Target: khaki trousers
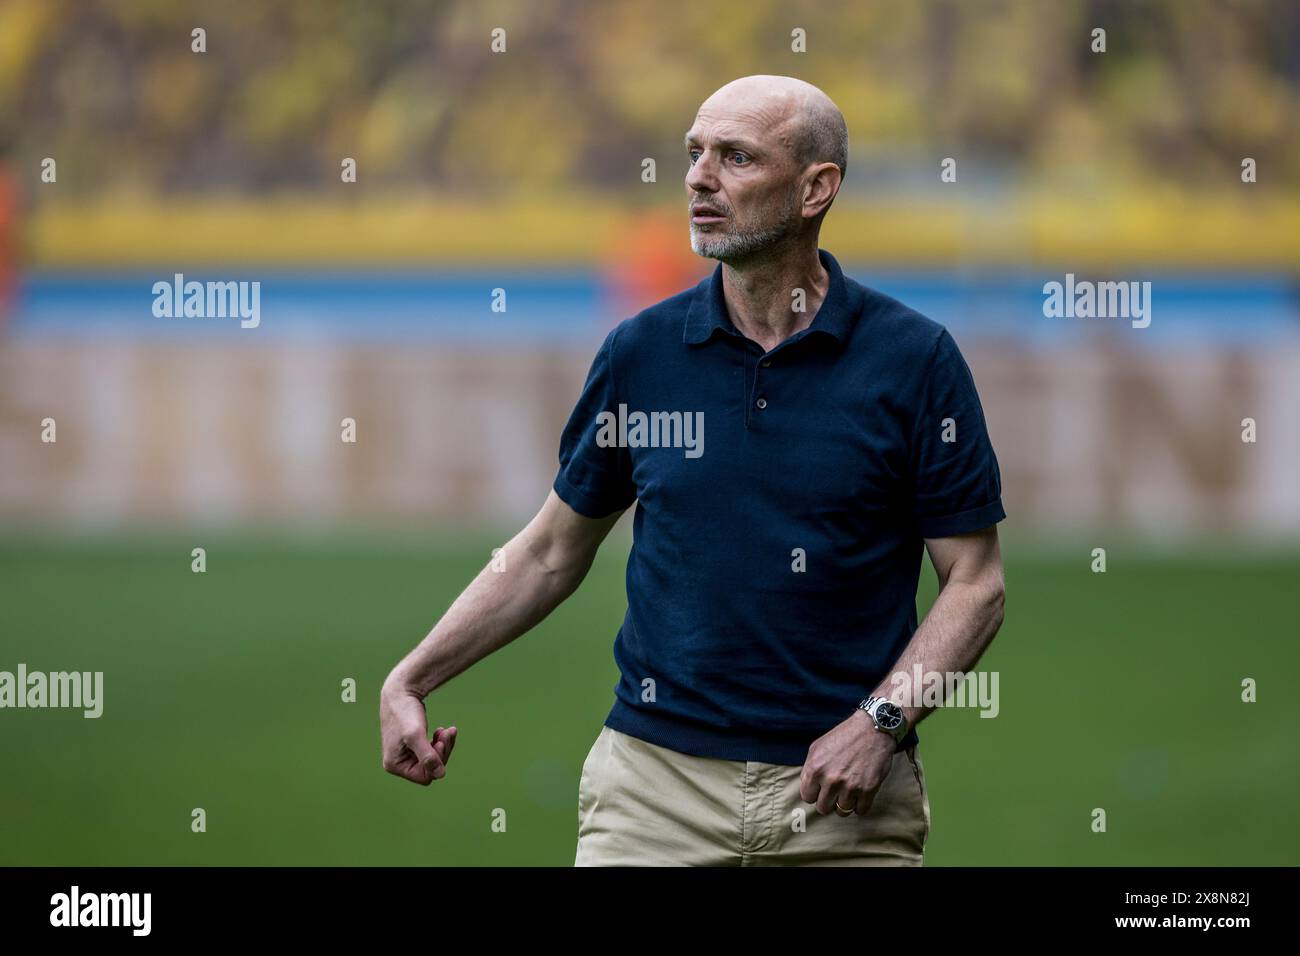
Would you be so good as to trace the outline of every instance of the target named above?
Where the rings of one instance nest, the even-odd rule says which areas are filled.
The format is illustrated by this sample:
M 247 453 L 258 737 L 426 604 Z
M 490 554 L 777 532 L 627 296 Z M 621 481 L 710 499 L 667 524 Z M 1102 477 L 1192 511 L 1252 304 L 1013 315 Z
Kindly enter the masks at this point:
M 579 828 L 575 866 L 726 866 L 789 865 L 920 866 L 930 826 L 930 809 L 923 768 L 914 748 L 897 753 L 867 816 L 821 814 L 798 793 L 802 767 L 692 756 L 653 744 L 603 726 L 583 765 L 579 787 Z

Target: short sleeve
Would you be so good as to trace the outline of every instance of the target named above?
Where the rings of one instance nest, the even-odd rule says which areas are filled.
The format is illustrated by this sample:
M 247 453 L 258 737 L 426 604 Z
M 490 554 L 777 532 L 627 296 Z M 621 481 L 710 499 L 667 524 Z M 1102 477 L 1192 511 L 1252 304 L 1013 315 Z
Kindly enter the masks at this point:
M 631 463 L 628 449 L 613 442 L 598 441 L 598 436 L 616 433 L 615 429 L 602 427 L 603 423 L 617 420 L 618 409 L 613 372 L 614 343 L 618 329 L 607 336 L 593 361 L 581 394 L 561 435 L 559 456 L 560 467 L 553 486 L 557 495 L 579 514 L 592 518 L 604 517 L 630 507 L 637 497 L 631 475 Z
M 938 339 L 928 367 L 912 435 L 911 469 L 913 485 L 913 515 L 922 537 L 935 538 L 972 532 L 993 525 L 1006 517 L 1001 498 L 1000 468 L 987 431 L 982 408 L 971 371 L 946 328 Z

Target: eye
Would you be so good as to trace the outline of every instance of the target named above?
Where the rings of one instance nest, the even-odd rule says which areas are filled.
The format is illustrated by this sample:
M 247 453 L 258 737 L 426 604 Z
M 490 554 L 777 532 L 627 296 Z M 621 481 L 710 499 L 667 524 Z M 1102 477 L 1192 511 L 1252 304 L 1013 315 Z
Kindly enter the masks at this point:
M 746 165 L 751 161 L 747 154 L 735 150 L 732 154 L 733 158 L 739 158 L 737 165 Z
M 690 164 L 693 165 L 697 161 L 699 150 L 692 149 L 688 151 L 688 155 Z

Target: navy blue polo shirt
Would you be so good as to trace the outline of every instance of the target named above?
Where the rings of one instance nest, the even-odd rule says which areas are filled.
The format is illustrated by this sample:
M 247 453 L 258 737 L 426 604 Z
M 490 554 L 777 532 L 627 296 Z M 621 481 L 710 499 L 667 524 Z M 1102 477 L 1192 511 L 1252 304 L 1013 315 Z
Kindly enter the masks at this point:
M 711 277 L 621 323 L 604 339 L 561 439 L 555 493 L 579 514 L 598 519 L 637 504 L 626 576 L 628 608 L 613 649 L 621 675 L 605 725 L 658 745 L 701 756 L 802 766 L 811 742 L 841 722 L 888 674 L 917 628 L 915 601 L 924 540 L 974 531 L 1003 520 L 1000 474 L 971 372 L 945 327 L 844 275 L 833 255 L 818 250 L 830 278 L 828 292 L 812 323 L 768 352 L 738 331 L 727 316 L 719 264 Z

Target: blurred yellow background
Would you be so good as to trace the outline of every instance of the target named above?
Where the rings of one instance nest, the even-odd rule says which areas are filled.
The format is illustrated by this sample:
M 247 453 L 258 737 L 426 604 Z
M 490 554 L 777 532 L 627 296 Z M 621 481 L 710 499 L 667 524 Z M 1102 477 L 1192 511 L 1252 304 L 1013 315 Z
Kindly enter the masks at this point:
M 7 0 L 0 6 L 0 135 L 24 198 L 24 258 L 37 267 L 174 259 L 275 262 L 601 261 L 648 209 L 680 210 L 685 160 L 679 140 L 704 96 L 730 79 L 750 72 L 787 72 L 820 85 L 842 106 L 852 137 L 850 171 L 825 236 L 852 259 L 885 261 L 1042 260 L 1293 266 L 1300 241 L 1300 124 L 1294 51 L 1300 41 L 1295 4 L 1265 0 L 1126 3 L 1097 0 L 782 4 L 610 2 L 223 2 Z M 58 159 L 58 186 L 25 176 L 47 156 Z M 939 161 L 958 159 L 958 183 L 939 183 Z M 1239 164 L 1247 156 L 1258 164 L 1258 183 L 1242 185 Z M 356 159 L 357 182 L 341 182 L 340 162 Z M 1093 52 L 1092 29 L 1108 30 L 1105 53 Z M 657 182 L 640 180 L 645 157 L 657 162 Z M 206 53 L 191 50 L 195 28 L 205 29 Z M 505 31 L 503 53 L 490 46 L 497 28 Z M 805 53 L 791 50 L 802 30 Z

